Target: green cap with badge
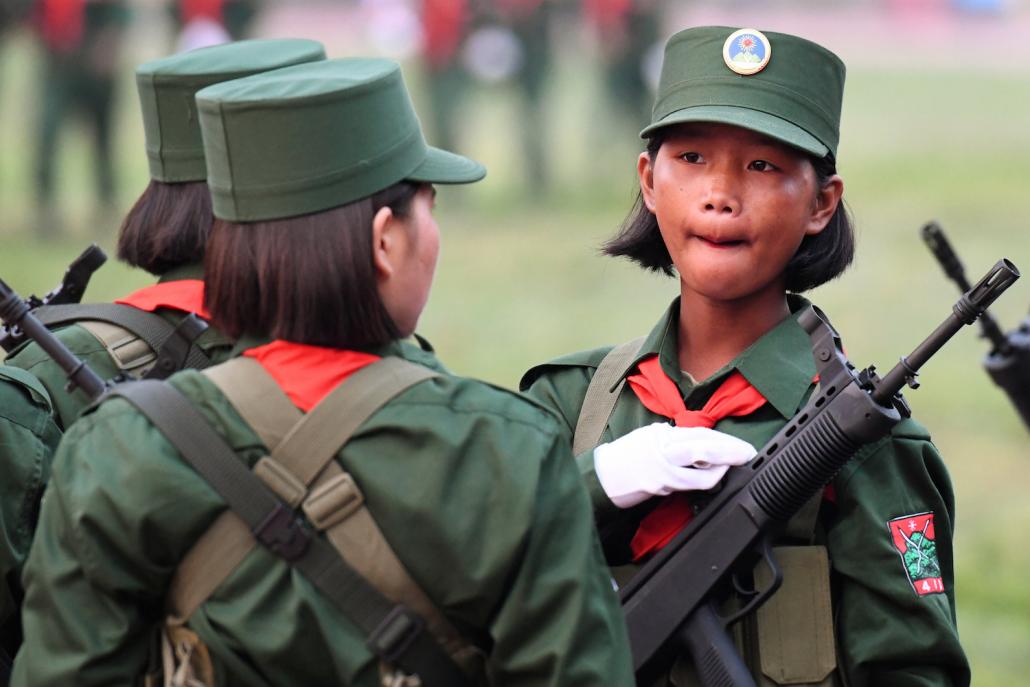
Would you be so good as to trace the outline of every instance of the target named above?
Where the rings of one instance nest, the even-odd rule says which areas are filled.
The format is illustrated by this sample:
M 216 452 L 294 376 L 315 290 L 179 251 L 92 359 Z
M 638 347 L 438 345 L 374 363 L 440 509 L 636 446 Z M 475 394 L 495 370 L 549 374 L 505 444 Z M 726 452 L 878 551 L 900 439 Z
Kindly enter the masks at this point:
M 485 169 L 477 162 L 427 145 L 397 64 L 385 59 L 347 58 L 286 68 L 212 86 L 196 94 L 215 217 L 228 221 L 245 222 L 287 218 L 321 211 L 362 199 L 403 180 L 432 183 L 470 183 L 485 176 Z
M 209 85 L 297 64 L 326 60 L 325 50 L 320 42 L 303 39 L 243 40 L 242 41 L 198 49 L 145 63 L 136 69 L 136 78 L 143 115 L 146 146 L 151 176 L 154 180 L 172 183 L 205 180 L 206 174 L 203 147 L 194 98 L 197 91 Z
M 696 27 L 676 33 L 666 45 L 661 77 L 650 125 L 640 133 L 645 139 L 661 128 L 688 122 L 710 122 L 730 124 L 758 132 L 818 157 L 836 157 L 845 72 L 845 65 L 834 53 L 812 42 L 789 34 L 726 27 Z

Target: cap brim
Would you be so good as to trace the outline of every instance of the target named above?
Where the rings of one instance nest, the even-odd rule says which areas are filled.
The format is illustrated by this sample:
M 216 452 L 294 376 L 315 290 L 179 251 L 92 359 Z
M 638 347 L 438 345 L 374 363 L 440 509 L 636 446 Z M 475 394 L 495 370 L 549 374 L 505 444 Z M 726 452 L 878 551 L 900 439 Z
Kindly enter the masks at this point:
M 705 105 L 677 110 L 646 127 L 639 135 L 643 138 L 649 138 L 656 130 L 672 125 L 691 122 L 708 122 L 729 124 L 757 132 L 806 152 L 822 159 L 829 153 L 829 148 L 805 130 L 777 116 L 751 109 L 734 106 Z
M 486 171 L 484 166 L 468 158 L 429 146 L 424 160 L 413 172 L 405 177 L 411 181 L 440 184 L 462 184 L 476 182 L 485 177 Z

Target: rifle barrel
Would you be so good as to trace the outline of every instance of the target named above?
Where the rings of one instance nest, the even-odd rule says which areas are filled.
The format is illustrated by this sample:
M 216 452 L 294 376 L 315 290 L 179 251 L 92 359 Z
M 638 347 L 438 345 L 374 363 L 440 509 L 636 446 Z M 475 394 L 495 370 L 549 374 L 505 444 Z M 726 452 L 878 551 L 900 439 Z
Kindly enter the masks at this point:
M 983 315 L 989 306 L 1021 276 L 1017 267 L 1005 258 L 997 262 L 977 284 L 969 288 L 954 305 L 952 314 L 908 356 L 902 358 L 882 379 L 873 393 L 874 400 L 881 405 L 888 405 L 893 397 L 907 383 L 912 384 L 920 368 L 965 325 L 970 324 Z
M 98 376 L 48 330 L 31 312 L 25 301 L 0 278 L 0 319 L 10 328 L 19 327 L 29 337 L 36 341 L 45 352 L 66 372 L 69 383 L 69 390 L 79 387 L 92 398 L 98 398 L 104 391 L 106 386 L 103 380 Z
M 960 260 L 940 226 L 936 221 L 931 221 L 922 228 L 921 234 L 924 241 L 939 262 L 947 277 L 956 283 L 962 292 L 969 292 L 972 287 L 965 275 L 965 270 Z M 1009 344 L 1007 338 L 995 319 L 988 312 L 981 312 L 980 324 L 983 336 L 991 342 L 992 348 L 992 353 L 1009 351 Z

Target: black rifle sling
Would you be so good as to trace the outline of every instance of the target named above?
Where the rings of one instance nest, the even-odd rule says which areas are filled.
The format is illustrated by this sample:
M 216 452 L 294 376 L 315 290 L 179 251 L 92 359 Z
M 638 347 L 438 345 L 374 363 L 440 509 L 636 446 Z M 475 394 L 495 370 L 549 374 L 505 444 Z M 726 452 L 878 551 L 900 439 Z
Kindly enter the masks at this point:
M 366 634 L 368 648 L 383 661 L 421 679 L 427 687 L 470 685 L 468 679 L 428 632 L 422 619 L 402 605 L 391 602 L 345 562 L 332 546 L 312 532 L 295 512 L 279 500 L 243 462 L 203 416 L 174 387 L 156 380 L 144 380 L 115 386 L 108 395 L 122 396 L 142 412 L 200 475 L 208 482 L 247 525 L 257 540 L 300 572 Z
M 111 303 L 82 305 L 78 304 L 47 306 L 41 306 L 32 312 L 49 329 L 89 320 L 104 322 L 124 328 L 141 339 L 156 353 L 160 355 L 162 349 L 176 333 L 176 326 L 159 315 L 126 305 Z M 194 369 L 202 369 L 211 365 L 211 360 L 199 346 L 191 345 L 183 367 Z

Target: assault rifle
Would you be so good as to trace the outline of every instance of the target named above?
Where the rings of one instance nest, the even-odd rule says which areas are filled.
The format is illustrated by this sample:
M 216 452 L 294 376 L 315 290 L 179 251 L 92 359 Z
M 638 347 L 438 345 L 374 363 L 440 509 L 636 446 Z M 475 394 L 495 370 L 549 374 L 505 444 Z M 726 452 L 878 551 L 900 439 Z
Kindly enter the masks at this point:
M 667 546 L 655 555 L 620 591 L 638 682 L 643 685 L 655 671 L 664 669 L 678 650 L 688 649 L 705 687 L 755 687 L 753 680 L 728 633 L 728 626 L 761 606 L 780 586 L 784 575 L 772 553 L 771 542 L 794 515 L 835 476 L 861 446 L 887 436 L 893 427 L 911 413 L 899 390 L 905 385 L 916 388 L 918 371 L 963 325 L 972 324 L 985 309 L 1020 276 L 1016 266 L 1003 259 L 957 301 L 950 316 L 917 348 L 880 379 L 872 366 L 858 373 L 845 356 L 839 336 L 817 308 L 806 309 L 798 318 L 810 337 L 820 378 L 818 392 L 762 449 L 748 465 L 730 469 L 720 491 Z M 774 577 L 768 589 L 754 590 L 744 586 L 738 573 L 748 571 L 762 557 Z M 743 609 L 725 618 L 718 613 L 718 602 L 727 595 L 732 585 L 747 595 Z
M 4 281 L 0 278 L 0 319 L 4 322 L 7 333 L 17 332 L 19 336 L 32 338 L 66 373 L 68 381 L 66 389 L 69 393 L 76 388 L 80 388 L 93 399 L 98 398 L 107 388 L 105 382 L 48 330 L 32 313 L 32 307 L 7 285 Z
M 44 306 L 80 303 L 94 272 L 106 262 L 108 256 L 95 244 L 94 243 L 69 265 L 59 285 L 42 298 L 32 295 L 24 302 L 28 310 L 32 311 L 39 307 Z M 25 330 L 6 318 L 3 318 L 9 323 L 0 332 L 0 347 L 9 353 L 26 340 L 27 336 Z
M 1030 316 L 1023 320 L 1019 327 L 1006 335 L 990 313 L 985 312 L 980 319 L 982 337 L 989 341 L 991 347 L 982 364 L 996 385 L 1002 388 L 1015 406 L 1026 425 L 1030 429 Z M 940 264 L 946 275 L 964 291 L 969 289 L 969 283 L 965 276 L 963 265 L 937 222 L 930 221 L 921 229 L 921 236 Z

